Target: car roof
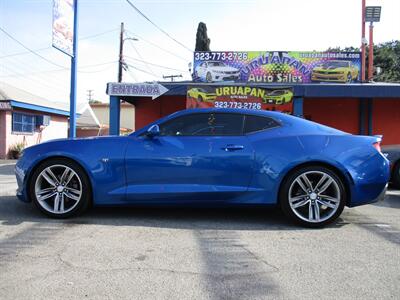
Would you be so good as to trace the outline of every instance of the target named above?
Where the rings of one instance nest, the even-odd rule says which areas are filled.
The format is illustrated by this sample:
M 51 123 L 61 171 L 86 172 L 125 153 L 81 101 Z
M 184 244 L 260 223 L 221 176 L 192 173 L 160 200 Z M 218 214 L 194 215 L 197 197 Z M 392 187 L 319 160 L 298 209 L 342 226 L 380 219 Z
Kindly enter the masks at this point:
M 179 111 L 172 114 L 164 117 L 144 127 L 133 133 L 135 135 L 139 135 L 143 132 L 148 128 L 154 124 L 161 123 L 168 121 L 177 117 L 191 114 L 206 113 L 214 112 L 217 113 L 225 113 L 246 115 L 250 115 L 273 118 L 275 120 L 284 125 L 285 124 L 294 128 L 303 128 L 303 131 L 314 132 L 327 132 L 339 134 L 345 133 L 336 129 L 306 120 L 302 118 L 279 112 L 275 111 L 257 110 L 246 109 L 228 108 L 196 108 L 194 109 L 188 109 Z
M 235 114 L 252 115 L 268 117 L 282 118 L 284 118 L 289 115 L 276 111 L 256 110 L 247 109 L 227 108 L 196 108 L 192 109 L 187 109 L 179 111 L 169 116 L 170 117 L 176 117 L 182 115 L 197 113 L 208 113 L 212 112 L 219 113 L 231 113 Z

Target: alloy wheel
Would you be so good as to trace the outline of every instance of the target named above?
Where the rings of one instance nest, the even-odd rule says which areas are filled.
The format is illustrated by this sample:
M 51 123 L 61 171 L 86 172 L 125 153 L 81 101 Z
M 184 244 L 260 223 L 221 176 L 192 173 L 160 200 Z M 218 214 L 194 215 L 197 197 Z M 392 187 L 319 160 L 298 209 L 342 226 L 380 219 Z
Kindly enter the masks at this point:
M 71 168 L 64 165 L 58 164 L 49 166 L 42 170 L 35 182 L 34 192 L 38 203 L 41 207 L 50 213 L 55 214 L 64 214 L 69 212 L 77 206 L 82 197 L 82 183 L 77 173 Z
M 331 175 L 321 171 L 308 171 L 301 174 L 294 179 L 290 186 L 288 197 L 290 208 L 297 217 L 306 222 L 313 223 L 321 223 L 327 220 L 333 216 L 339 208 L 341 200 L 341 191 L 337 182 Z

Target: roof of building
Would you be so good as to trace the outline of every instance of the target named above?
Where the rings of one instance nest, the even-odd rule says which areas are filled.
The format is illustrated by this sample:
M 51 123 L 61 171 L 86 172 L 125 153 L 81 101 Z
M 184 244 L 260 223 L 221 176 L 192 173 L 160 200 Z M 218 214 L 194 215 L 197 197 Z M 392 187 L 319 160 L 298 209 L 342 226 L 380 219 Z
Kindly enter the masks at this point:
M 77 119 L 77 127 L 80 128 L 100 128 L 101 126 L 100 122 L 99 121 L 94 112 L 89 104 L 90 103 L 84 103 L 84 104 L 79 107 L 78 107 L 77 111 L 80 115 Z
M 69 116 L 69 111 L 68 104 L 60 103 L 51 101 L 36 95 L 30 93 L 26 91 L 0 81 L 0 101 L 8 101 L 12 107 L 14 107 L 32 110 L 44 112 L 66 116 Z

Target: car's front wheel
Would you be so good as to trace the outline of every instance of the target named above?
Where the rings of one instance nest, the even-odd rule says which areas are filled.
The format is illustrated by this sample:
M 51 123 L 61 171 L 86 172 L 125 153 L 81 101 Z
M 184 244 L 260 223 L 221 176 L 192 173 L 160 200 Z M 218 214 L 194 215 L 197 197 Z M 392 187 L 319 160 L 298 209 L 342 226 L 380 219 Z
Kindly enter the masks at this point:
M 48 160 L 41 164 L 33 173 L 30 182 L 29 191 L 32 199 L 36 206 L 45 214 L 51 217 L 58 218 L 65 218 L 77 215 L 88 208 L 91 198 L 90 183 L 86 174 L 82 168 L 76 163 L 70 160 L 62 158 L 58 158 Z
M 351 83 L 353 79 L 352 80 L 352 76 L 351 73 L 348 73 L 347 76 L 347 83 Z
M 292 220 L 304 226 L 311 227 L 321 227 L 331 223 L 337 219 L 343 211 L 346 199 L 345 189 L 342 181 L 334 172 L 327 168 L 320 166 L 309 166 L 297 170 L 289 175 L 283 183 L 280 193 L 280 202 L 283 212 Z
M 213 81 L 212 74 L 209 72 L 207 72 L 206 77 L 206 81 L 208 82 L 212 82 Z

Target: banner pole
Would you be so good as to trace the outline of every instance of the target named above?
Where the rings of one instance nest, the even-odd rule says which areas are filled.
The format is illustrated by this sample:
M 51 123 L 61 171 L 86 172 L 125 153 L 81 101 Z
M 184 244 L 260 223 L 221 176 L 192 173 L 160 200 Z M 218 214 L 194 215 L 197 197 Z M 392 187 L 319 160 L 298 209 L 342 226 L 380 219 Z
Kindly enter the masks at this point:
M 69 135 L 70 138 L 75 138 L 76 136 L 76 89 L 77 67 L 77 60 L 78 34 L 77 36 L 78 30 L 78 0 L 74 0 L 73 4 L 74 6 L 74 19 L 73 42 L 73 51 L 71 59 L 71 69 L 70 92 L 70 114 Z

